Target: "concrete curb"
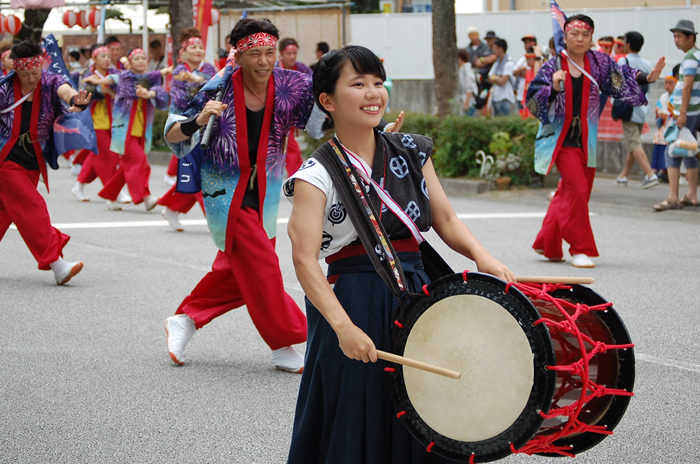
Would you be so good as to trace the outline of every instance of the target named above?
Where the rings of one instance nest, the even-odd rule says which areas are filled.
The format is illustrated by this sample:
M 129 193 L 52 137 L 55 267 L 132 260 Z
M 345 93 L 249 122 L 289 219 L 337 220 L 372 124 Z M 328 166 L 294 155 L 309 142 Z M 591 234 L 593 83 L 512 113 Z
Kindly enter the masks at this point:
M 482 180 L 454 179 L 448 178 L 438 178 L 445 192 L 449 196 L 454 196 L 475 195 L 487 192 L 490 190 L 490 183 L 486 181 Z

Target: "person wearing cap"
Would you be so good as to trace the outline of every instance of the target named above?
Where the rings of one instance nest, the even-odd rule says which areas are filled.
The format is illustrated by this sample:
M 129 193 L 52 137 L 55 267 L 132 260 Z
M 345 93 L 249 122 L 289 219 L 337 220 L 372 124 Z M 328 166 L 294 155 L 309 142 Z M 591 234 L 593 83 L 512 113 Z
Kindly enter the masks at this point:
M 641 136 L 649 111 L 649 104 L 634 107 L 629 120 L 621 120 L 623 129 L 626 154 L 623 168 L 615 182 L 620 186 L 627 187 L 628 178 L 635 161 L 639 164 L 645 174 L 640 183 L 639 188 L 647 189 L 658 185 L 658 176 L 653 172 L 646 153 L 642 147 Z M 618 65 L 626 65 L 646 73 L 651 72 L 652 67 L 649 62 L 640 57 L 638 53 L 644 44 L 644 38 L 639 32 L 632 31 L 625 33 L 625 45 L 623 49 L 625 56 L 616 60 Z M 645 90 L 645 98 L 648 91 L 648 85 L 642 89 Z
M 468 35 L 470 42 L 466 48 L 469 55 L 472 66 L 478 74 L 477 76 L 480 92 L 484 89 L 488 89 L 491 85 L 488 81 L 488 75 L 492 65 L 497 59 L 490 47 L 490 45 L 480 40 L 479 35 L 479 30 L 473 26 L 468 29 Z M 492 30 L 487 35 L 490 41 L 496 37 Z
M 116 173 L 120 156 L 110 149 L 111 142 L 112 112 L 115 94 L 114 85 L 104 85 L 96 86 L 85 82 L 85 78 L 94 75 L 100 78 L 105 78 L 109 75 L 119 72 L 112 66 L 109 49 L 105 46 L 99 46 L 94 48 L 91 55 L 94 65 L 84 76 L 80 86 L 93 95 L 90 108 L 97 141 L 98 153 L 87 152 L 76 182 L 71 191 L 78 201 L 85 202 L 90 201 L 84 192 L 84 187 L 98 177 L 104 186 Z M 117 208 L 116 204 L 109 206 L 110 200 L 107 200 L 109 209 Z
M 274 66 L 297 71 L 304 74 L 313 75 L 313 71 L 303 63 L 297 61 L 298 49 L 298 44 L 296 40 L 292 38 L 284 38 L 279 41 L 279 47 L 280 59 Z M 298 143 L 296 139 L 296 129 L 292 129 L 289 133 L 287 140 L 286 160 L 285 162 L 288 175 L 291 175 L 298 170 L 302 163 L 301 151 Z
M 516 100 L 520 109 L 522 109 L 525 92 L 526 76 L 528 72 L 534 70 L 534 73 L 530 73 L 531 78 L 528 82 L 533 79 L 542 63 L 542 49 L 537 44 L 537 40 L 534 35 L 530 34 L 521 38 L 525 51 L 525 55 L 518 60 L 515 64 L 515 68 L 513 74 L 515 78 Z M 533 57 L 528 58 L 529 53 L 534 54 L 534 68 L 528 63 L 528 59 L 532 61 Z
M 565 48 L 562 52 L 561 69 L 557 68 L 556 60 L 551 60 L 544 64 L 528 90 L 527 107 L 541 122 L 535 144 L 535 171 L 547 175 L 556 164 L 561 178 L 555 194 L 551 201 L 540 231 L 533 244 L 534 251 L 553 261 L 564 261 L 562 240 L 570 245 L 569 251 L 573 258 L 572 265 L 576 267 L 591 268 L 596 266 L 591 258 L 599 256 L 590 222 L 588 205 L 595 176 L 600 93 L 603 93 L 633 106 L 639 106 L 648 103 L 640 86 L 657 80 L 665 64 L 665 58 L 661 58 L 649 74 L 615 63 L 608 55 L 592 50 L 594 26 L 593 20 L 585 15 L 572 15 L 564 22 Z
M 13 61 L 13 71 L 0 83 L 0 241 L 13 223 L 38 264 L 40 270 L 52 270 L 57 284 L 64 285 L 83 269 L 83 262 L 67 262 L 63 260 L 63 249 L 71 238 L 52 226 L 45 199 L 37 190 L 38 182 L 42 178 L 48 193 L 49 189 L 47 166 L 48 161 L 54 169 L 58 167 L 50 149 L 53 138 L 55 121 L 65 113 L 83 111 L 90 103 L 91 95 L 83 90 L 76 92 L 62 75 L 48 73 L 42 70 L 44 52 L 41 45 L 26 40 L 13 45 L 10 56 Z
M 162 86 L 164 76 L 172 71 L 172 67 L 157 71 L 147 72 L 148 64 L 146 52 L 140 48 L 135 48 L 128 53 L 130 69 L 120 73 L 110 74 L 104 78 L 94 75 L 85 78 L 84 82 L 94 85 L 116 85 L 115 91 L 116 95 L 112 107 L 112 118 L 110 150 L 120 155 L 119 168 L 97 195 L 109 201 L 107 206 L 111 210 L 122 209 L 115 204 L 120 192 L 126 184 L 134 204 L 144 204 L 146 210 L 150 211 L 156 206 L 158 199 L 150 193 L 149 182 L 151 169 L 147 159 L 147 153 L 151 151 L 154 109 L 167 110 L 169 101 L 169 96 Z
M 226 66 L 189 103 L 182 115 L 170 115 L 165 127 L 166 142 L 178 157 L 185 157 L 198 147 L 201 139 L 200 128 L 207 125 L 211 115 L 216 117 L 207 151 L 201 153 L 201 186 L 208 225 L 218 251 L 211 270 L 182 302 L 175 314 L 165 320 L 167 348 L 173 362 L 181 366 L 185 361 L 185 347 L 197 330 L 231 310 L 245 305 L 255 326 L 272 351 L 272 364 L 278 369 L 293 373 L 302 373 L 305 358 L 292 346 L 306 341 L 307 332 L 306 317 L 285 289 L 275 248 L 277 217 L 285 165 L 284 139 L 293 127 L 305 128 L 312 114 L 319 116 L 315 121 L 323 122 L 324 117 L 320 111 L 312 113 L 314 106 L 311 75 L 275 66 L 279 31 L 269 20 L 248 18 L 238 21 L 231 32 L 230 42 L 235 48 L 235 63 Z M 223 84 L 223 100 L 214 101 L 217 84 Z
M 664 83 L 664 91 L 657 101 L 655 112 L 657 130 L 653 138 L 654 147 L 651 164 L 652 168 L 658 176 L 660 181 L 664 178 L 667 182 L 666 172 L 665 155 L 668 143 L 665 139 L 665 131 L 676 122 L 673 113 L 674 110 L 671 101 L 671 95 L 675 86 L 678 81 L 678 73 L 680 68 L 680 64 L 673 67 L 673 72 L 665 76 Z
M 678 80 L 673 91 L 671 99 L 678 129 L 687 127 L 696 138 L 700 125 L 700 75 L 698 71 L 700 60 L 700 50 L 696 47 L 697 33 L 693 22 L 689 20 L 680 20 L 675 27 L 671 29 L 676 47 L 685 53 L 679 72 Z M 677 207 L 698 205 L 697 193 L 699 166 L 698 157 L 673 158 L 667 151 L 665 159 L 669 182 L 671 190 L 668 198 L 663 203 Z M 686 176 L 688 183 L 688 192 L 683 198 L 679 198 L 680 163 L 682 159 L 687 171 Z

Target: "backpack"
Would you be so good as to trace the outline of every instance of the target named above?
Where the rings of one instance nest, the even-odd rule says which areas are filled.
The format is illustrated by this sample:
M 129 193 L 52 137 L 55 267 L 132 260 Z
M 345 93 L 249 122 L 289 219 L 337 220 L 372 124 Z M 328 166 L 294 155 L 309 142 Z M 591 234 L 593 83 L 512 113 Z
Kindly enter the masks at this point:
M 613 120 L 630 121 L 633 113 L 634 107 L 618 99 L 614 99 L 612 107 L 612 116 Z M 640 86 L 643 93 L 646 94 L 648 91 L 648 84 Z M 629 64 L 625 56 L 625 61 L 628 66 Z

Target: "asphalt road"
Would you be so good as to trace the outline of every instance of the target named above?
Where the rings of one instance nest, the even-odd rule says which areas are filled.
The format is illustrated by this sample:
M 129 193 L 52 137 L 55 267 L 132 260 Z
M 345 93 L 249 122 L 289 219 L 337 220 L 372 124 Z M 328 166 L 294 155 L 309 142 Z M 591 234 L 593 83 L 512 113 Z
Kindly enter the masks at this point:
M 110 212 L 96 196 L 97 183 L 85 188 L 93 201 L 79 204 L 69 192 L 75 178 L 64 168 L 51 174 L 51 194 L 46 197 L 53 222 L 72 237 L 64 251 L 67 260 L 84 260 L 85 268 L 68 286 L 56 287 L 51 273 L 40 271 L 16 230 L 8 230 L 0 246 L 0 463 L 153 463 L 170 462 L 285 463 L 300 377 L 274 370 L 270 361 L 270 351 L 258 335 L 244 309 L 234 310 L 199 331 L 188 345 L 186 366 L 176 367 L 167 355 L 163 319 L 171 314 L 209 268 L 216 252 L 198 206 L 188 213 L 185 233 L 172 232 L 156 211 L 147 213 L 142 206 L 127 205 L 122 212 Z M 494 193 L 468 198 L 452 198 L 454 206 L 488 250 L 521 275 L 594 276 L 597 283 L 591 287 L 616 305 L 636 345 L 637 366 L 636 395 L 614 435 L 576 458 L 576 463 L 699 463 L 700 452 L 697 397 L 700 383 L 700 330 L 697 319 L 700 278 L 700 208 L 653 213 L 650 205 L 665 198 L 667 185 L 646 191 L 614 188 L 612 179 L 597 178 L 591 205 L 592 223 L 601 255 L 594 270 L 577 270 L 568 264 L 549 264 L 530 249 L 548 204 L 546 190 Z M 291 209 L 284 199 L 281 204 L 277 247 L 287 290 L 301 306 L 303 295 L 292 268 L 289 240 L 284 225 Z M 456 269 L 474 269 L 474 264 L 447 251 L 432 234 L 432 243 Z M 151 187 L 155 194 L 165 193 L 164 166 L 154 166 Z M 544 457 L 512 456 L 505 463 L 545 463 L 552 459 Z

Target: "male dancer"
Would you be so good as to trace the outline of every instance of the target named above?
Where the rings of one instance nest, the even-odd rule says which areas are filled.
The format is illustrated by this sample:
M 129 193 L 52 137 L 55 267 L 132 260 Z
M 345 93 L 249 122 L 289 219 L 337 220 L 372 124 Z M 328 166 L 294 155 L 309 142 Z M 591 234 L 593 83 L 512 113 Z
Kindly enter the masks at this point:
M 540 231 L 533 245 L 535 251 L 553 261 L 563 261 L 562 239 L 569 243 L 573 266 L 587 268 L 596 267 L 590 257 L 597 257 L 598 253 L 590 223 L 588 205 L 595 175 L 600 93 L 605 94 L 634 106 L 645 104 L 646 99 L 639 86 L 657 81 L 666 61 L 662 57 L 651 72 L 647 74 L 629 67 L 616 64 L 608 55 L 591 50 L 594 21 L 586 15 L 574 15 L 567 19 L 564 27 L 566 48 L 562 53 L 562 69 L 557 71 L 556 60 L 551 60 L 544 64 L 528 89 L 527 107 L 541 122 L 535 146 L 535 168 L 538 173 L 547 174 L 555 164 L 561 176 L 557 191 L 552 200 Z M 559 91 L 561 84 L 565 90 Z
M 52 226 L 45 200 L 37 190 L 38 180 L 42 177 L 48 191 L 49 187 L 44 152 L 53 136 L 54 121 L 65 112 L 78 112 L 87 108 L 91 96 L 84 91 L 76 92 L 62 75 L 42 72 L 43 51 L 41 46 L 27 40 L 13 45 L 11 54 L 14 70 L 0 85 L 0 241 L 13 221 L 36 261 L 40 270 L 52 270 L 57 284 L 62 286 L 83 269 L 83 262 L 67 262 L 62 259 L 62 249 L 71 238 Z
M 236 49 L 235 62 L 240 67 L 226 66 L 222 76 L 215 76 L 207 88 L 219 81 L 224 87 L 223 101 L 213 101 L 216 91 L 200 92 L 189 104 L 182 116 L 171 115 L 166 126 L 166 139 L 177 156 L 184 156 L 199 144 L 199 129 L 207 124 L 211 114 L 217 117 L 207 151 L 203 155 L 201 170 L 201 185 L 209 228 L 219 251 L 210 271 L 200 282 L 172 316 L 165 320 L 168 350 L 172 360 L 181 366 L 185 360 L 185 347 L 195 331 L 219 316 L 245 304 L 258 331 L 272 350 L 273 365 L 280 370 L 296 373 L 303 371 L 303 356 L 291 346 L 306 341 L 306 318 L 292 298 L 285 292 L 278 259 L 275 251 L 276 223 L 284 166 L 283 139 L 292 127 L 305 127 L 314 107 L 311 77 L 298 72 L 274 67 L 279 31 L 268 19 L 242 19 L 232 29 L 230 41 Z

